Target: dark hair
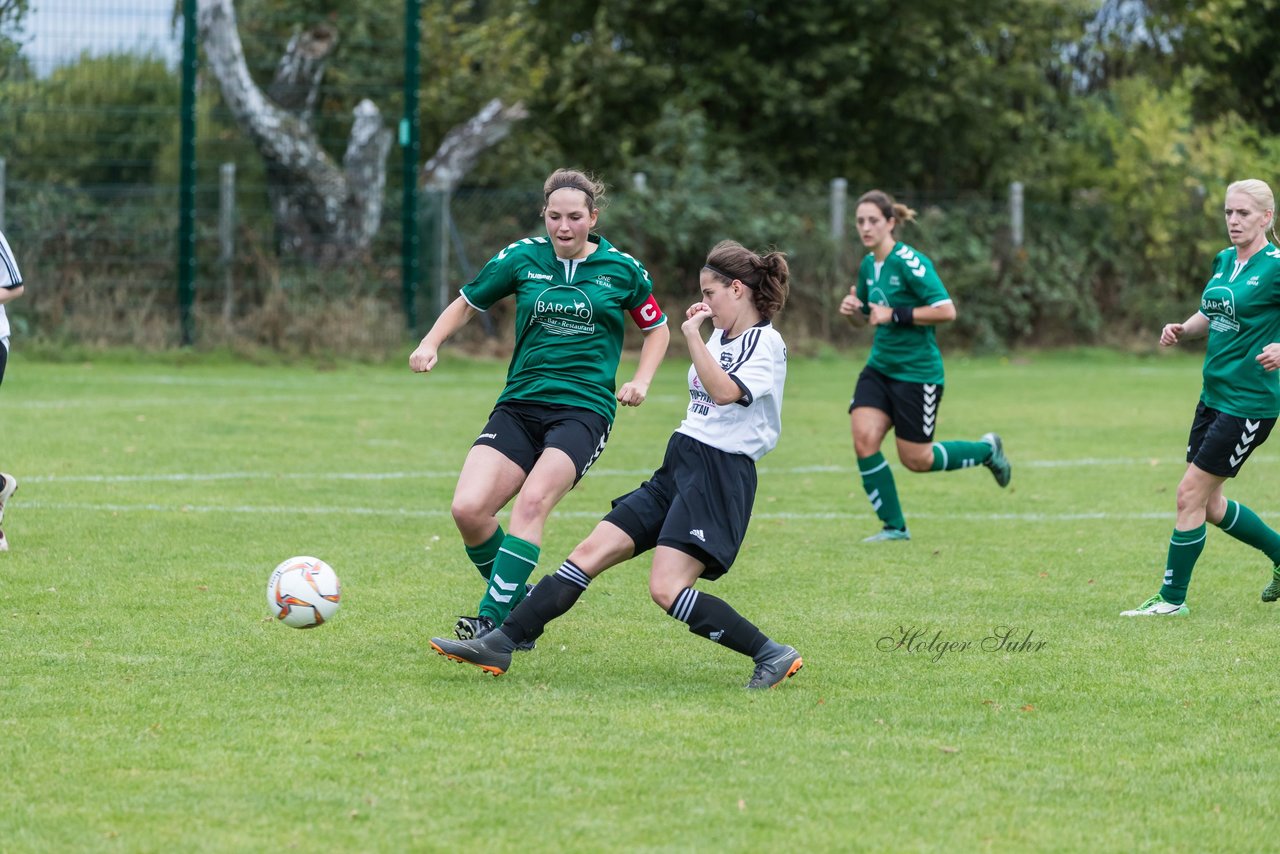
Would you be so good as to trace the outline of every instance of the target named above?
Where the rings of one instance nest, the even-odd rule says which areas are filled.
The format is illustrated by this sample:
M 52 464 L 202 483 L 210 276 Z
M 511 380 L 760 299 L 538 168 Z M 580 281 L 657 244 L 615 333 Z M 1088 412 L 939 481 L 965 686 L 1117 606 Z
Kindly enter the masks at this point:
M 544 182 L 544 208 L 551 194 L 560 189 L 571 188 L 583 192 L 587 197 L 587 207 L 589 211 L 601 209 L 605 206 L 605 185 L 582 171 L 564 168 L 560 168 L 554 171 Z
M 708 254 L 705 262 L 706 268 L 727 284 L 738 278 L 751 289 L 754 306 L 765 320 L 769 320 L 782 309 L 788 296 L 790 275 L 786 255 L 779 251 L 770 252 L 762 256 L 731 240 L 725 240 L 715 245 Z
M 895 202 L 893 198 L 883 191 L 877 190 L 870 190 L 862 195 L 855 206 L 855 210 L 859 206 L 865 203 L 874 204 L 886 220 L 894 219 L 899 223 L 910 223 L 915 221 L 916 211 L 902 204 Z

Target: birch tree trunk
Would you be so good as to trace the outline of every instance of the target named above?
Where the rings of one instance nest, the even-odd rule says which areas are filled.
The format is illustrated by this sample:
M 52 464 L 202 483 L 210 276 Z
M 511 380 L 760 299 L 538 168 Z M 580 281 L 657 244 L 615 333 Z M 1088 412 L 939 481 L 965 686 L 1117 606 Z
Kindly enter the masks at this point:
M 386 179 L 386 164 L 393 133 L 383 126 L 381 113 L 373 102 L 365 98 L 353 109 L 353 123 L 341 166 L 322 148 L 310 124 L 326 60 L 337 44 L 337 32 L 324 25 L 296 35 L 287 46 L 268 94 L 262 92 L 248 73 L 231 0 L 198 0 L 198 28 L 211 69 L 231 113 L 266 161 L 277 234 L 277 249 L 282 255 L 308 258 L 325 263 L 341 262 L 365 254 L 380 225 Z
M 380 225 L 386 184 L 386 162 L 393 134 L 384 126 L 379 108 L 367 98 L 356 105 L 346 151 L 339 166 L 321 146 L 311 126 L 326 62 L 338 44 L 338 32 L 323 24 L 297 34 L 288 43 L 266 94 L 253 82 L 245 62 L 232 0 L 198 0 L 198 29 L 208 60 L 229 110 L 265 160 L 277 233 L 277 250 L 284 255 L 337 263 L 366 253 Z M 507 136 L 514 124 L 528 116 L 524 106 L 493 99 L 468 121 L 451 130 L 421 172 L 424 189 L 452 193 L 485 150 Z

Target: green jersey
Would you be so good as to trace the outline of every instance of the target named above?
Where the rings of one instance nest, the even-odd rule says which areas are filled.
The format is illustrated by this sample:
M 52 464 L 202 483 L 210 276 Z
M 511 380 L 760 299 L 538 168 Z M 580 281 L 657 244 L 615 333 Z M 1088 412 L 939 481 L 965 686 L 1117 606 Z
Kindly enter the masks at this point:
M 515 400 L 588 409 L 603 415 L 611 424 L 616 413 L 615 380 L 623 343 L 625 311 L 646 331 L 662 325 L 668 320 L 652 298 L 652 281 L 641 263 L 595 234 L 588 240 L 597 247 L 584 260 L 560 260 L 547 237 L 529 237 L 511 244 L 491 259 L 472 282 L 462 287 L 462 297 L 473 307 L 484 312 L 501 299 L 514 294 L 516 300 L 516 335 L 506 385 L 497 403 Z
M 878 271 L 873 253 L 862 259 L 858 274 L 857 297 L 865 304 L 873 303 L 893 307 L 915 307 L 949 304 L 951 299 L 928 258 L 904 243 L 897 242 Z M 894 380 L 917 383 L 944 384 L 944 372 L 941 354 L 936 343 L 935 327 L 931 325 L 901 326 L 892 323 L 876 327 L 868 365 Z
M 1266 345 L 1280 340 L 1280 250 L 1268 243 L 1241 265 L 1237 260 L 1237 249 L 1233 247 L 1224 250 L 1215 257 L 1212 275 L 1202 294 L 1200 312 L 1210 320 L 1207 349 L 1203 370 L 1202 400 L 1206 406 L 1234 416 L 1246 418 L 1276 418 L 1280 413 L 1280 372 L 1269 372 L 1254 360 Z

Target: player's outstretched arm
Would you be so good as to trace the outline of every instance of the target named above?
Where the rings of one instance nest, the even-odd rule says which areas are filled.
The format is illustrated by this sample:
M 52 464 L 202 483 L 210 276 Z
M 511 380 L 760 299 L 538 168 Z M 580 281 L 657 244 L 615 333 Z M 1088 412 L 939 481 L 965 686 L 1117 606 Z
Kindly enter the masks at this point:
M 625 406 L 638 406 L 643 403 L 653 378 L 667 351 L 670 337 L 669 325 L 665 324 L 645 331 L 640 357 L 636 372 L 632 379 L 621 387 L 616 396 L 619 402 Z
M 421 373 L 432 371 L 438 360 L 438 349 L 446 340 L 468 323 L 477 312 L 461 295 L 443 311 L 427 334 L 409 357 L 409 366 L 415 372 Z
M 1207 333 L 1209 325 L 1209 317 L 1198 311 L 1182 323 L 1175 323 L 1167 324 L 1163 327 L 1160 337 L 1160 344 L 1167 347 L 1175 345 L 1185 338 L 1193 338 L 1202 336 Z

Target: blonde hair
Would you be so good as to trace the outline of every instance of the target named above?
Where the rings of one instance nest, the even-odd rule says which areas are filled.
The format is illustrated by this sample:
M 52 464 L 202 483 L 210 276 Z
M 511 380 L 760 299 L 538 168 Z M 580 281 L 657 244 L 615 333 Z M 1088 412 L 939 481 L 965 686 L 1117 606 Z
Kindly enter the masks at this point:
M 1262 211 L 1270 211 L 1273 215 L 1269 232 L 1273 243 L 1280 243 L 1277 239 L 1275 216 L 1275 199 L 1273 191 L 1267 183 L 1259 179 L 1243 179 L 1232 183 L 1228 186 L 1225 194 L 1228 198 L 1232 194 L 1238 192 L 1248 196 Z

